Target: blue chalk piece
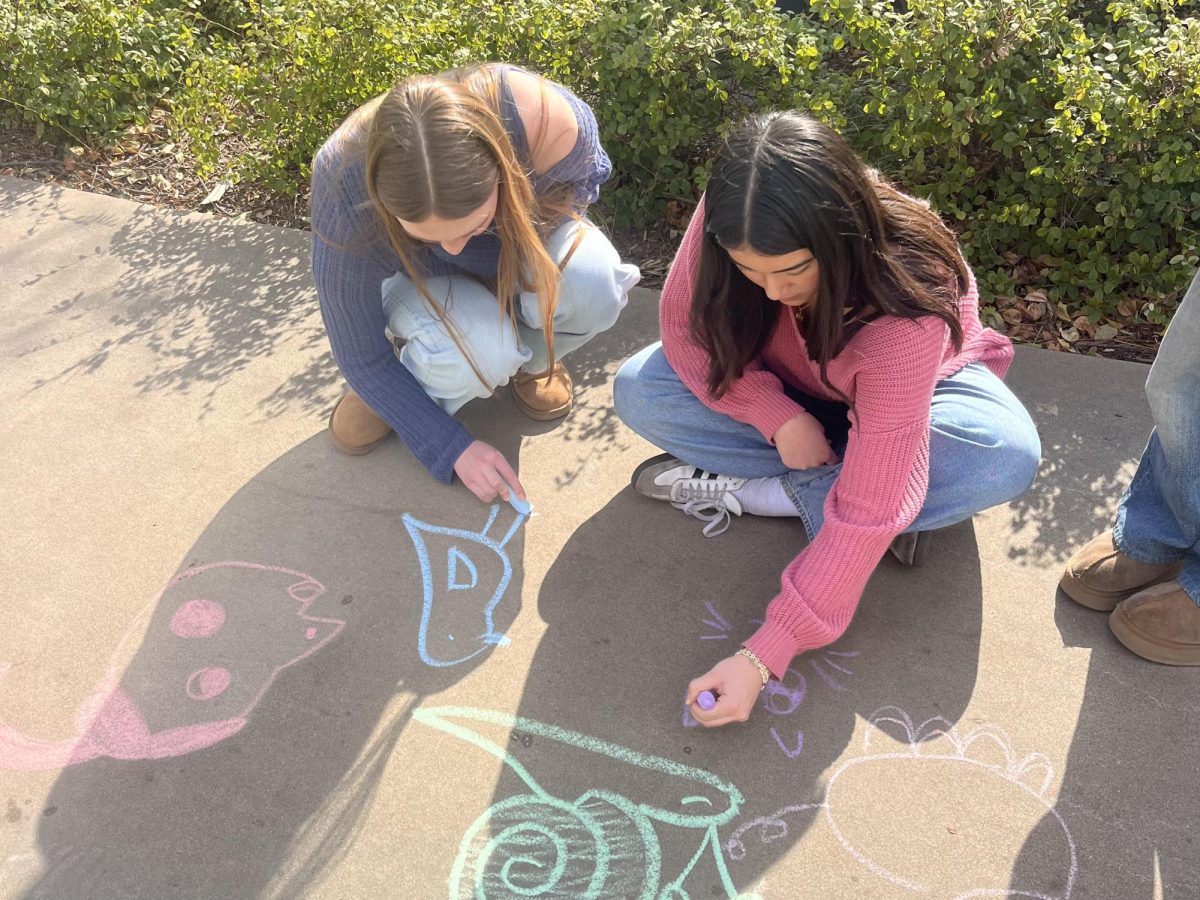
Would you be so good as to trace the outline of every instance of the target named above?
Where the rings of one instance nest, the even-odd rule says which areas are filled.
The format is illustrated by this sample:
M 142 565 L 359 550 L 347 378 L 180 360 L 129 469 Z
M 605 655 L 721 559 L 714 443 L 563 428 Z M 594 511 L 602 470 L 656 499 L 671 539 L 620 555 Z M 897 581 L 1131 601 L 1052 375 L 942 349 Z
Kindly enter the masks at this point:
M 531 511 L 531 506 L 529 502 L 518 497 L 515 492 L 510 491 L 509 499 L 508 501 L 517 513 L 521 515 L 529 515 Z

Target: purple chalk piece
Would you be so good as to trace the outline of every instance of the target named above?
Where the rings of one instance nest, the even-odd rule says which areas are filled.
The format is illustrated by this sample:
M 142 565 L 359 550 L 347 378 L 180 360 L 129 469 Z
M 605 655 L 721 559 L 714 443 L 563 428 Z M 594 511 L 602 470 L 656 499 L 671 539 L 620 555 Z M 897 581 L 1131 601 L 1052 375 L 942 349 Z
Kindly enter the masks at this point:
M 706 711 L 712 710 L 715 706 L 717 702 L 716 695 L 711 691 L 706 690 L 700 692 L 697 696 L 696 701 L 697 705 L 702 709 Z

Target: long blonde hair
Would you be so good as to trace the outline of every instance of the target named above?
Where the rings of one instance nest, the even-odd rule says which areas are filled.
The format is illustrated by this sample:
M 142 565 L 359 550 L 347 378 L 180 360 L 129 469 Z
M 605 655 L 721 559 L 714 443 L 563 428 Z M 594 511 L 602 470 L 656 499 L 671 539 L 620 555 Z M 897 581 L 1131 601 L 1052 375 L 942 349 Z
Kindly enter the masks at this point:
M 542 243 L 549 230 L 572 212 L 570 197 L 559 191 L 539 198 L 518 158 L 500 115 L 499 86 L 494 68 L 478 64 L 429 76 L 416 76 L 400 82 L 380 100 L 373 114 L 367 138 L 365 171 L 368 194 L 391 244 L 421 295 L 466 356 L 476 375 L 489 389 L 495 389 L 480 372 L 441 305 L 430 294 L 413 259 L 422 243 L 408 235 L 397 219 L 418 223 L 431 216 L 447 219 L 461 219 L 486 204 L 494 188 L 498 190 L 495 223 L 501 246 L 495 289 L 501 316 L 507 316 L 515 328 L 517 295 L 522 290 L 536 293 L 549 352 L 550 367 L 554 367 L 553 320 L 559 297 L 559 268 Z

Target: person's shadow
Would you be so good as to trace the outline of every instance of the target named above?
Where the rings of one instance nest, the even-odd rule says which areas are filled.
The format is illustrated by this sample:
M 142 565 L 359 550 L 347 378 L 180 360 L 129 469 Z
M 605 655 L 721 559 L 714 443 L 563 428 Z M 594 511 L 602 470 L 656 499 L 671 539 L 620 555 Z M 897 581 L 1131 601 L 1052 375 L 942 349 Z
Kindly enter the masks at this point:
M 351 460 L 335 452 L 321 432 L 273 462 L 231 497 L 184 558 L 178 575 L 132 626 L 125 646 L 115 651 L 110 676 L 81 704 L 76 735 L 55 744 L 2 729 L 0 760 L 7 768 L 61 770 L 42 811 L 37 837 L 45 872 L 22 896 L 29 898 L 186 898 L 296 896 L 315 883 L 352 843 L 412 709 L 490 659 L 520 609 L 523 522 L 507 503 L 489 509 L 460 486 L 436 486 L 394 439 L 372 455 Z M 519 433 L 497 444 L 514 461 Z
M 688 681 L 737 648 L 777 589 L 779 573 L 803 543 L 803 530 L 796 520 L 744 518 L 718 540 L 703 540 L 697 523 L 626 488 L 572 534 L 540 586 L 538 612 L 548 627 L 531 666 L 517 719 L 507 722 L 519 739 L 508 742 L 493 804 L 464 836 L 452 881 L 493 897 L 536 891 L 543 897 L 730 896 L 751 890 L 826 811 L 822 775 L 850 744 L 860 716 L 911 748 L 953 727 L 968 703 L 975 683 L 981 620 L 981 576 L 973 525 L 966 522 L 937 534 L 940 564 L 905 572 L 888 558 L 875 573 L 848 632 L 832 647 L 798 657 L 784 682 L 771 687 L 746 725 L 704 731 L 686 717 L 682 699 Z M 475 731 L 485 713 L 460 709 L 440 713 Z M 807 881 L 787 896 L 822 896 L 820 885 Z M 856 797 L 837 814 L 853 818 L 868 798 Z M 847 842 L 866 855 L 873 851 L 851 836 Z M 883 835 L 890 841 L 905 822 Z M 499 741 L 486 744 L 499 757 Z

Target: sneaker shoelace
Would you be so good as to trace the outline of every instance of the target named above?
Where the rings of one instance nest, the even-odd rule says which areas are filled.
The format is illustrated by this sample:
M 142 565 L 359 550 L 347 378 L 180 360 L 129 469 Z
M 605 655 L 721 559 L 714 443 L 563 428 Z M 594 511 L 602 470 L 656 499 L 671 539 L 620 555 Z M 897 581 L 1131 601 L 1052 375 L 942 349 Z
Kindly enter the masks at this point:
M 714 481 L 708 481 L 701 477 L 689 479 L 682 479 L 674 483 L 671 488 L 671 504 L 689 516 L 706 523 L 703 529 L 704 537 L 715 537 L 725 532 L 731 523 L 732 516 L 726 504 L 726 487 Z

